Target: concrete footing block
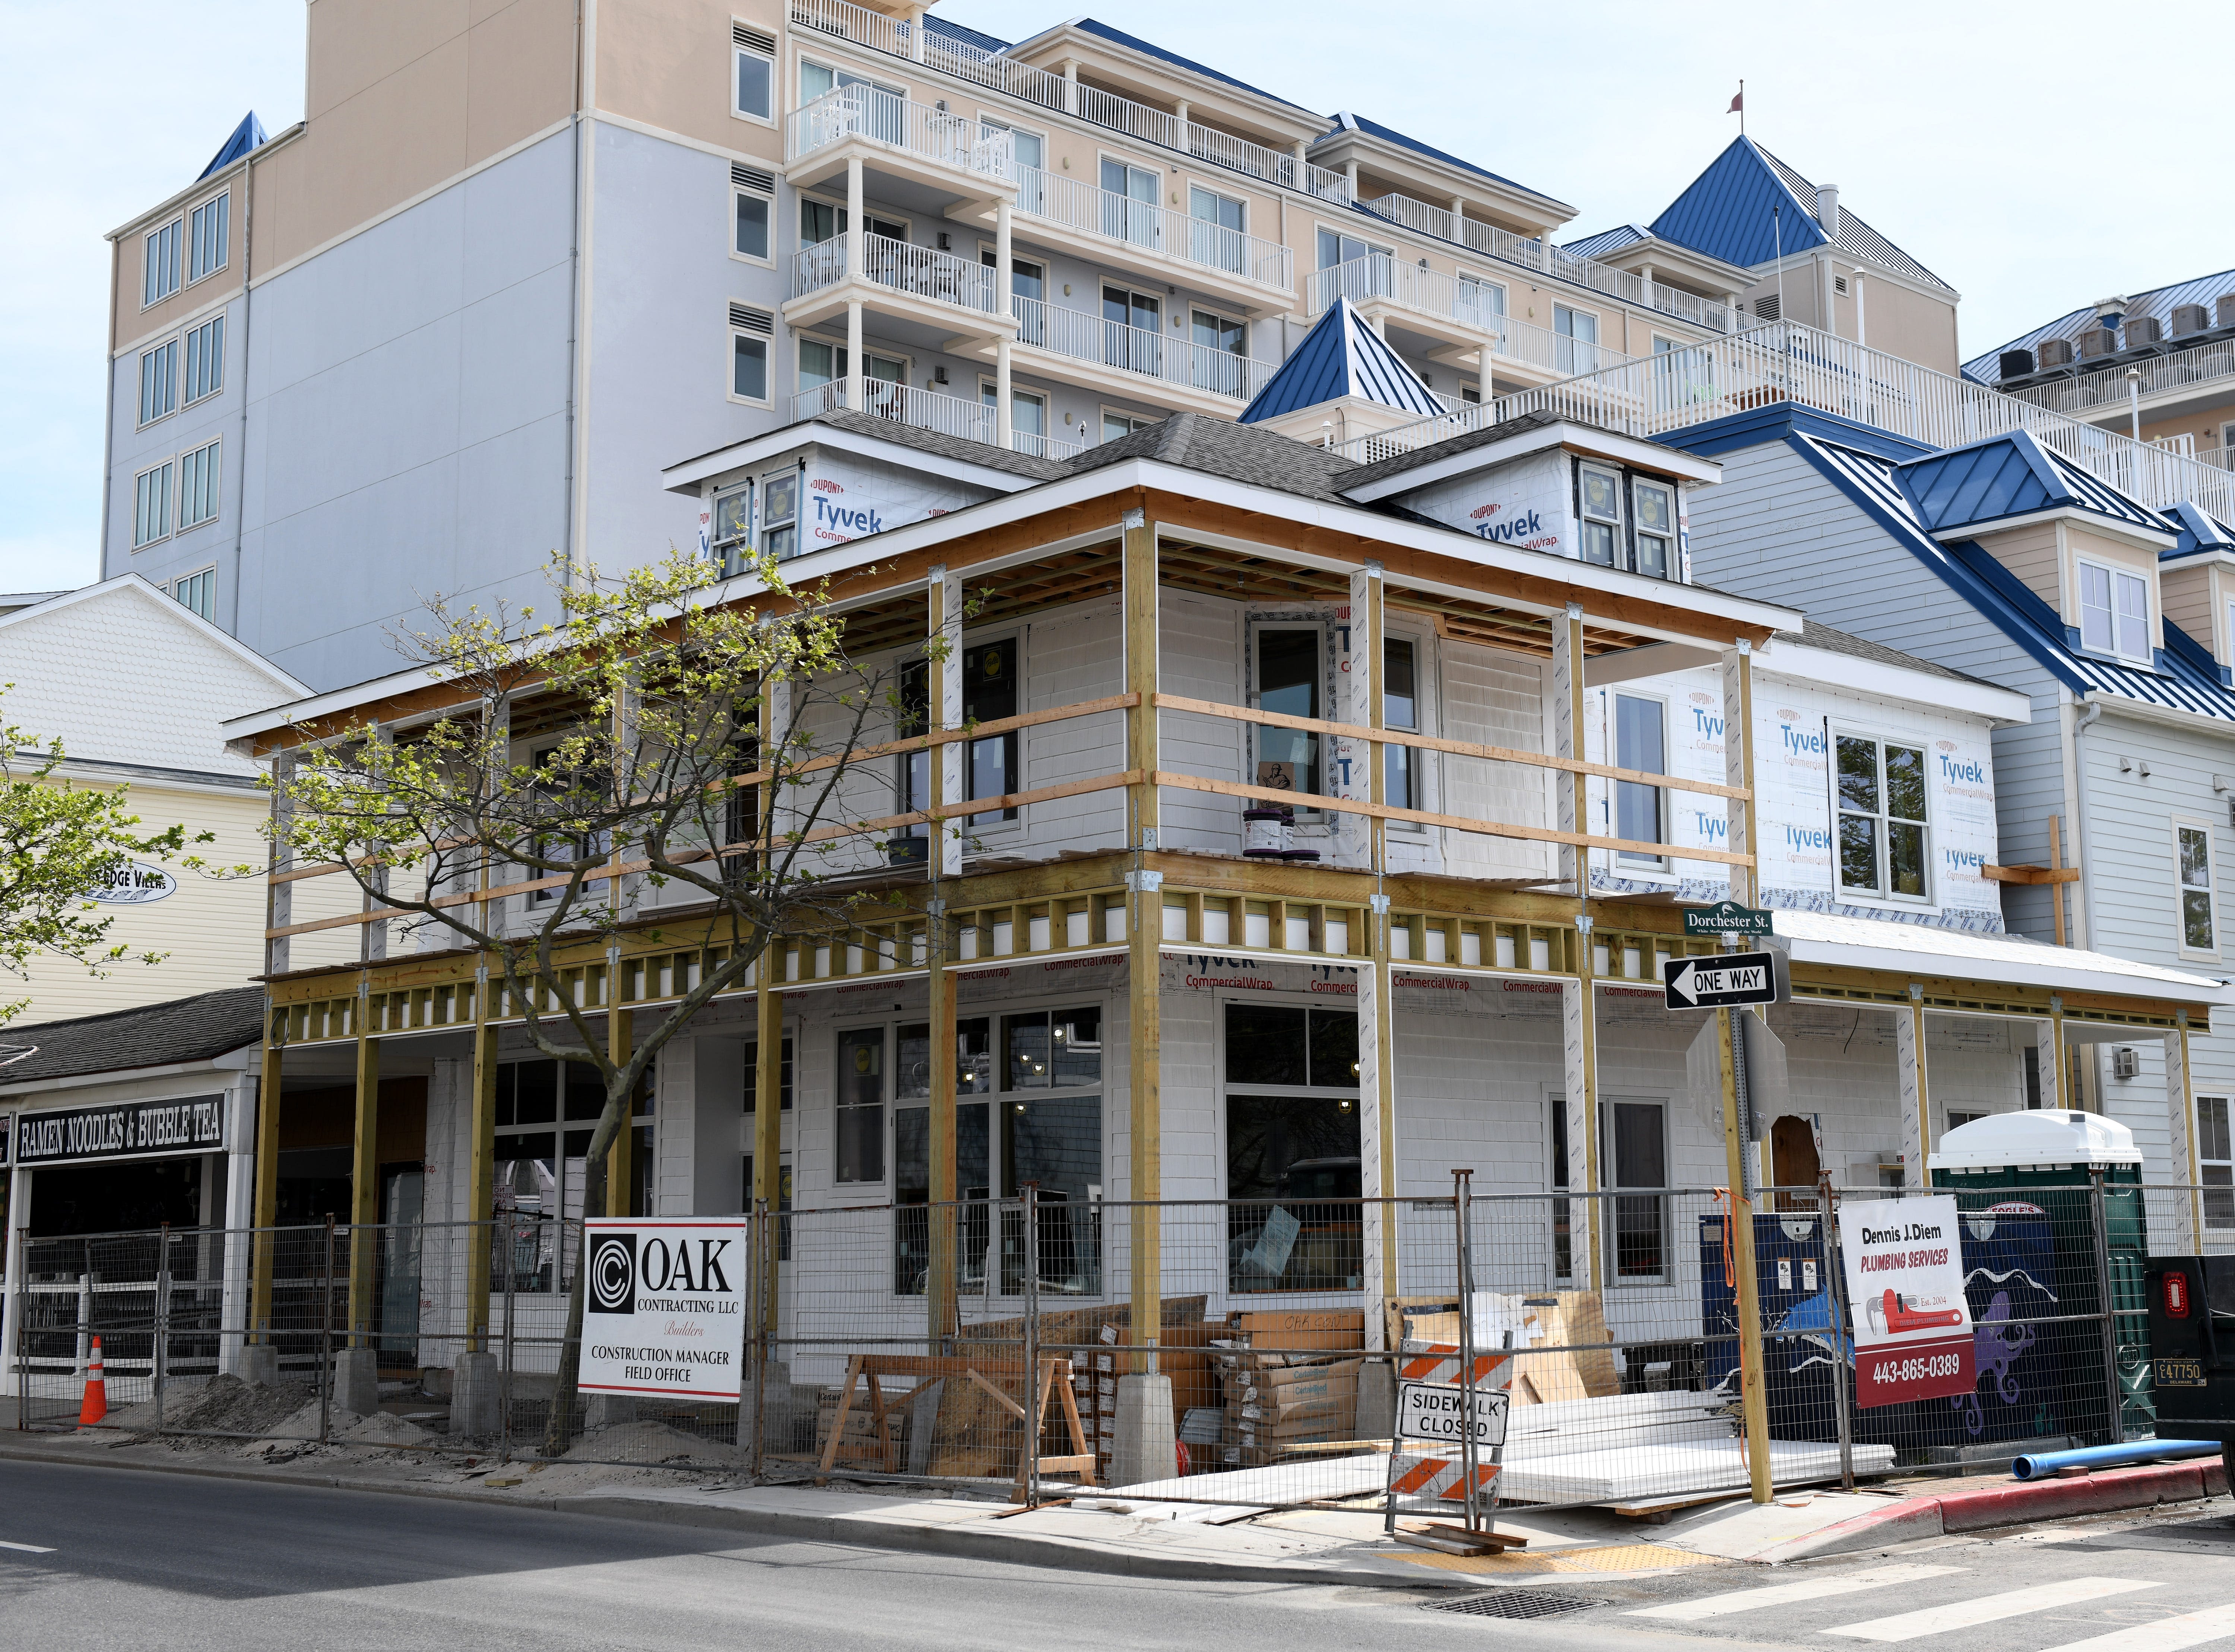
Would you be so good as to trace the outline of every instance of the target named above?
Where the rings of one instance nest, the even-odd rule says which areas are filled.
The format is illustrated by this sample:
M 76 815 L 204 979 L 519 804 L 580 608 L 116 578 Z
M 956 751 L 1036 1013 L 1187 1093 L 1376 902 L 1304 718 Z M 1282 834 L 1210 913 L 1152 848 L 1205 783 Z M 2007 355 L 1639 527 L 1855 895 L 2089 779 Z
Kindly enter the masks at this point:
M 632 1396 L 601 1394 L 592 1394 L 584 1397 L 585 1428 L 596 1429 L 635 1422 L 639 1417 L 638 1401 Z
M 1359 1371 L 1354 1438 L 1364 1440 L 1386 1439 L 1393 1434 L 1396 1412 L 1395 1369 L 1393 1359 L 1369 1358 Z
M 246 1346 L 239 1352 L 236 1374 L 244 1382 L 267 1386 L 275 1385 L 279 1380 L 278 1349 L 275 1345 L 266 1343 Z
M 499 1369 L 496 1356 L 490 1352 L 460 1354 L 452 1372 L 449 1433 L 455 1436 L 477 1437 L 494 1435 L 500 1427 Z
M 335 1356 L 331 1403 L 334 1409 L 367 1415 L 378 1411 L 378 1374 L 377 1351 L 370 1348 L 352 1348 L 339 1351 Z
M 1111 1469 L 1111 1484 L 1120 1487 L 1175 1478 L 1177 1474 L 1177 1442 L 1170 1378 L 1160 1374 L 1122 1375 L 1118 1380 L 1116 1434 Z

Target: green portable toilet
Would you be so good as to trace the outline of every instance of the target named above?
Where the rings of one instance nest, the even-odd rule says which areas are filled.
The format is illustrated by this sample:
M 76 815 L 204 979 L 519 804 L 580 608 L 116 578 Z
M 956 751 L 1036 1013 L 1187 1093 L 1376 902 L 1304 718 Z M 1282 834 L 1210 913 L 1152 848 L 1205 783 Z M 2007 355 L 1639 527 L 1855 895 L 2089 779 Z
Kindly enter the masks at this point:
M 2146 1277 L 2147 1248 L 2140 1153 L 2129 1128 L 2099 1113 L 2052 1109 L 1994 1113 L 1946 1132 L 1928 1162 L 1933 1189 L 1957 1195 L 1963 1220 L 1967 1297 L 1982 1335 L 1981 1388 L 2007 1374 L 1989 1370 L 1995 1355 L 2029 1334 L 2041 1346 L 2029 1367 L 2055 1371 L 2055 1391 L 2061 1415 L 2087 1415 L 2114 1441 L 2153 1434 Z M 2111 1355 L 2120 1397 L 2116 1427 L 2105 1431 L 2101 1420 L 2109 1409 L 2103 1329 L 2099 1322 L 2069 1322 L 2068 1316 L 2101 1314 L 2091 1182 L 2099 1176 L 2104 1187 L 2104 1237 L 2114 1315 Z M 2038 1280 L 2010 1248 L 2029 1226 L 2036 1234 L 2044 1220 L 2050 1280 Z M 2007 1334 L 1992 1330 L 1992 1304 L 1998 1295 L 2015 1327 Z M 2024 1324 L 2031 1318 L 2063 1323 Z

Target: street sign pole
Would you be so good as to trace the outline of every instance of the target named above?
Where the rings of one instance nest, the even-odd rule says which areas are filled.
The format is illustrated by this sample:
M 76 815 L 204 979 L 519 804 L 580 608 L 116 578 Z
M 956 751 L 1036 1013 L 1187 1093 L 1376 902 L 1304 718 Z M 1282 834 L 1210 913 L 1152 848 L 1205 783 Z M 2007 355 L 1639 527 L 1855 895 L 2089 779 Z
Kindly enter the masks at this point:
M 1756 1504 L 1767 1504 L 1772 1497 L 1764 1370 L 1765 1365 L 1756 1265 L 1752 1184 L 1746 1157 L 1751 1147 L 1743 1127 L 1739 1094 L 1744 1060 L 1739 1018 L 1747 1012 L 1725 1007 L 1718 1010 L 1718 1053 L 1726 1140 L 1729 1201 L 1730 1243 L 1740 1362 L 1742 1412 L 1752 1497 Z

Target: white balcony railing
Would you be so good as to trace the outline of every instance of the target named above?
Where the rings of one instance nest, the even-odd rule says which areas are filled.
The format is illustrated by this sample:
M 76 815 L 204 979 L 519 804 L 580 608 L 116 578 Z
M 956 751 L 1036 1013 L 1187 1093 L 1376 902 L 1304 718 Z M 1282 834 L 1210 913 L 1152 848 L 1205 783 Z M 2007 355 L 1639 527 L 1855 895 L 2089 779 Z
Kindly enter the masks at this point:
M 1635 359 L 1596 341 L 1570 336 L 1511 317 L 1498 308 L 1498 289 L 1419 266 L 1386 254 L 1372 253 L 1313 273 L 1307 280 L 1307 311 L 1315 318 L 1341 297 L 1356 305 L 1386 304 L 1467 328 L 1488 336 L 1498 356 L 1572 376 Z
M 1017 297 L 1012 300 L 1019 317 L 1018 343 L 1072 359 L 1245 402 L 1255 397 L 1274 365 L 1187 339 L 1104 319 L 1090 311 L 1059 307 L 1040 300 Z
M 1293 291 L 1293 255 L 1288 247 L 1165 207 L 1155 202 L 1139 200 L 1038 168 L 1019 167 L 1018 211 L 1025 214 L 1188 262 L 1207 270 L 1222 271 L 1284 293 Z
M 2194 456 L 2199 462 L 2222 470 L 2235 471 L 2235 447 L 2223 446 L 2199 450 Z
M 996 313 L 997 284 L 992 271 L 977 263 L 884 236 L 862 234 L 863 278 L 891 290 L 988 316 Z M 802 249 L 794 258 L 793 297 L 803 297 L 838 284 L 848 278 L 849 236 L 842 234 Z
M 2225 382 L 2235 378 L 2235 340 L 2225 339 L 2170 351 L 2167 355 L 2124 362 L 2038 384 L 2012 389 L 2009 395 L 2048 410 L 2076 417 L 2099 416 L 2102 409 L 2125 408 L 2131 399 L 2126 373 L 2130 366 L 2140 368 L 2141 376 L 2136 387 L 2143 398 L 2212 385 L 2227 388 Z
M 796 111 L 790 118 L 790 153 L 796 160 L 850 138 L 862 137 L 891 149 L 984 177 L 1006 178 L 1013 167 L 1013 136 L 1007 130 L 981 125 L 973 116 L 947 114 L 927 105 L 875 88 L 858 85 L 836 88 Z
M 1586 258 L 1547 246 L 1544 238 L 1522 237 L 1498 226 L 1458 217 L 1446 210 L 1394 193 L 1360 204 L 1371 212 L 1393 222 L 1505 262 L 1515 264 L 1717 331 L 1727 332 L 1743 327 L 1746 320 L 1725 305 Z
M 1646 439 L 1776 403 L 1790 402 L 1821 409 L 1939 448 L 1956 447 L 2022 428 L 2047 447 L 2152 508 L 2189 501 L 2222 520 L 2235 520 L 2235 472 L 2097 428 L 1997 391 L 1797 323 L 1779 323 L 1629 362 L 1340 444 L 1336 451 L 1366 463 L 1538 411 Z
M 1191 121 L 1181 122 L 1176 114 L 1089 87 L 926 29 L 920 30 L 845 0 L 790 0 L 791 17 L 797 25 L 925 65 L 967 82 L 1056 111 L 1069 113 L 1147 142 L 1179 151 L 1224 169 L 1340 204 L 1351 199 L 1347 178 L 1280 151 Z
M 902 425 L 990 445 L 999 445 L 998 417 L 995 407 L 901 383 L 871 378 L 864 382 L 864 414 Z M 849 408 L 849 383 L 842 379 L 801 390 L 791 400 L 791 416 L 794 421 Z M 1059 460 L 1078 453 L 1085 444 L 1032 432 L 1013 431 L 1010 446 L 1015 452 Z

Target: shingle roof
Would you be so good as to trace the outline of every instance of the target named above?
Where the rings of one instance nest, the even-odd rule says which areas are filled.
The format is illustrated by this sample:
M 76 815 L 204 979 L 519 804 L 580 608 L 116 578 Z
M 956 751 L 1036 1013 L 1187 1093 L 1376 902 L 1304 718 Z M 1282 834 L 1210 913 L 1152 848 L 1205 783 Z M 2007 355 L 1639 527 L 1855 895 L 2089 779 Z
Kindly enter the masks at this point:
M 1903 668 L 1950 680 L 1999 688 L 2003 686 L 1823 624 L 1806 617 L 1797 640 L 1805 646 L 1884 664 Z M 1788 632 L 1779 636 L 1794 636 Z
M 1183 412 L 1114 441 L 1103 442 L 1064 462 L 1070 473 L 1079 473 L 1134 458 L 1150 459 L 1325 502 L 1345 502 L 1336 484 L 1360 468 L 1348 460 L 1255 426 L 1247 426 L 1209 415 Z
M 0 1085 L 202 1061 L 259 1043 L 263 1035 L 264 989 L 251 986 L 225 989 L 137 1009 L 72 1020 L 0 1028 Z
M 1377 138 L 1513 189 L 1558 204 L 1555 199 L 1457 157 L 1367 118 L 1346 111 L 1337 113 L 1327 136 L 1347 130 Z
M 1557 415 L 1539 408 L 1498 424 L 1465 432 L 1433 444 L 1361 466 L 1343 478 L 1346 489 L 1359 488 L 1412 469 L 1501 441 L 1527 430 L 1563 421 Z
M 926 429 L 898 421 L 838 409 L 817 415 L 806 422 L 828 425 L 960 461 L 1011 473 L 1038 480 L 1053 480 L 1067 473 L 1063 461 L 1022 454 L 990 443 Z
M 1829 243 L 1850 258 L 1875 264 L 1916 280 L 1951 291 L 1944 282 L 1876 231 L 1842 202 L 1839 234 L 1827 237 L 1816 215 L 1816 187 L 1787 165 L 1743 136 L 1734 140 L 1649 226 L 1654 235 L 1741 267 L 1752 268 L 1773 262 L 1780 252 L 1787 255 Z
M 2216 323 L 2218 300 L 2235 292 L 2235 269 L 2231 269 L 2127 296 L 2124 317 L 2147 317 L 2158 322 L 2166 343 L 2177 348 L 2182 341 L 2173 335 L 2171 315 L 2176 307 L 2191 304 L 2203 306 Z M 1963 364 L 1963 375 L 1983 383 L 1996 384 L 2001 380 L 2000 356 L 2003 351 L 2024 349 L 2033 351 L 2045 339 L 2060 338 L 2076 343 L 2081 333 L 2098 326 L 2096 305 L 2089 303 L 1989 350 Z
M 1299 108 L 1304 108 L 1226 74 L 1091 18 L 1074 19 L 1072 27 L 1236 88 Z
M 1437 417 L 1445 409 L 1408 365 L 1357 313 L 1347 299 L 1339 297 L 1239 416 L 1240 423 L 1252 424 L 1347 396 L 1373 401 L 1418 418 Z

